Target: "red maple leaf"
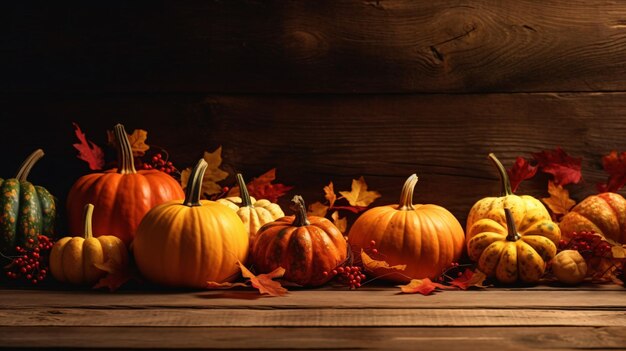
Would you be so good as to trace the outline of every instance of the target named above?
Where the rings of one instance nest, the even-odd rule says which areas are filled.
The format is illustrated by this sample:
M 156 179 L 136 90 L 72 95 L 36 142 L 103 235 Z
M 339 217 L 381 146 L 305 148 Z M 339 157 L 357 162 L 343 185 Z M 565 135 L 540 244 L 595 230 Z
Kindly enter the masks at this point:
M 544 150 L 539 153 L 533 153 L 532 155 L 538 163 L 538 167 L 544 172 L 554 175 L 554 184 L 563 186 L 572 183 L 578 183 L 582 179 L 581 166 L 582 158 L 575 158 L 570 156 L 558 146 L 555 150 Z
M 602 157 L 602 164 L 605 171 L 609 176 L 609 177 L 606 183 L 600 183 L 596 185 L 599 192 L 616 192 L 626 184 L 626 152 L 619 153 L 613 149 L 609 154 Z
M 529 179 L 535 176 L 538 168 L 537 166 L 532 166 L 525 158 L 521 157 L 517 157 L 515 162 L 511 168 L 507 170 L 507 172 L 513 192 L 515 192 L 522 181 Z
M 101 170 L 104 166 L 104 153 L 101 148 L 92 142 L 86 139 L 85 134 L 81 130 L 77 123 L 72 122 L 75 129 L 75 133 L 80 142 L 73 145 L 79 152 L 78 158 L 88 163 L 90 170 Z
M 450 281 L 450 284 L 459 288 L 466 291 L 469 287 L 473 287 L 484 288 L 483 282 L 485 281 L 486 275 L 478 270 L 475 272 L 470 269 L 466 269 L 462 275 Z
M 400 285 L 398 286 L 401 290 L 402 293 L 419 293 L 423 295 L 428 295 L 437 289 L 441 289 L 443 290 L 447 289 L 451 289 L 451 287 L 441 284 L 432 282 L 428 277 L 423 279 L 413 279 L 406 285 Z
M 247 184 L 247 188 L 249 192 L 249 195 L 257 199 L 266 199 L 272 202 L 276 203 L 279 197 L 283 196 L 294 187 L 278 183 L 274 184 L 270 183 L 276 179 L 276 168 L 273 168 L 262 175 L 254 179 Z M 235 186 L 228 192 L 227 196 L 240 196 L 239 187 Z

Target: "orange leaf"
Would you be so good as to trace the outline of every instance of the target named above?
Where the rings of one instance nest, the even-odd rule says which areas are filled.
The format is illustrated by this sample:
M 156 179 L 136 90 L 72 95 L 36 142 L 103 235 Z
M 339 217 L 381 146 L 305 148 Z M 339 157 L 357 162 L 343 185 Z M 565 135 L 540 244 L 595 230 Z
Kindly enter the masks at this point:
M 276 183 L 274 184 L 270 183 L 276 179 L 276 168 L 273 168 L 259 177 L 255 178 L 246 185 L 250 195 L 251 196 L 257 199 L 266 199 L 272 202 L 276 203 L 279 197 L 284 196 L 289 190 L 293 189 L 293 186 L 285 186 L 287 185 Z M 227 196 L 240 196 L 239 188 L 236 185 L 228 192 Z
M 334 191 L 334 186 L 332 182 L 332 180 L 328 185 L 323 188 L 325 194 L 325 198 L 329 201 L 329 207 L 332 208 L 334 204 L 337 199 L 337 197 Z
M 467 290 L 470 287 L 486 288 L 483 283 L 486 279 L 486 275 L 477 269 L 476 272 L 469 269 L 466 269 L 463 274 L 459 277 L 450 281 L 450 284 L 459 288 L 463 290 Z
M 203 178 L 202 189 L 203 198 L 206 198 L 206 195 L 212 195 L 222 193 L 222 187 L 217 182 L 224 180 L 228 177 L 228 173 L 220 168 L 222 161 L 221 153 L 223 148 L 221 146 L 211 153 L 204 151 L 204 160 L 209 164 Z M 181 184 L 183 188 L 186 188 L 189 177 L 191 173 L 191 168 L 187 168 L 181 172 Z
M 128 138 L 131 145 L 131 149 L 134 156 L 139 157 L 144 155 L 146 151 L 150 149 L 149 145 L 145 144 L 145 140 L 147 139 L 147 131 L 142 129 L 135 129 L 132 134 L 128 134 Z M 113 131 L 107 130 L 108 143 L 114 146 L 116 142 L 115 135 Z
M 325 217 L 327 213 L 329 206 L 327 206 L 318 201 L 314 203 L 309 205 L 309 208 L 307 212 L 308 215 L 323 217 Z
M 341 191 L 339 192 L 343 197 L 347 199 L 351 206 L 368 207 L 373 201 L 382 195 L 376 191 L 367 191 L 367 184 L 362 176 L 357 180 L 353 178 L 351 191 Z
M 423 295 L 428 295 L 432 293 L 436 289 L 450 289 L 450 287 L 437 283 L 432 282 L 428 277 L 423 279 L 412 279 L 409 284 L 403 285 L 398 285 L 402 293 L 419 293 Z
M 347 217 L 339 218 L 339 213 L 338 211 L 334 211 L 331 216 L 335 225 L 340 231 L 340 232 L 345 233 L 347 229 Z
M 94 263 L 95 267 L 103 271 L 107 272 L 107 275 L 99 280 L 92 288 L 95 289 L 106 287 L 112 292 L 115 291 L 134 277 L 134 273 L 133 273 L 128 265 L 123 266 L 118 262 L 112 259 L 108 259 L 104 264 Z
M 249 285 L 240 282 L 238 283 L 233 283 L 227 282 L 219 283 L 212 281 L 207 281 L 206 286 L 207 289 L 228 289 L 236 287 L 249 287 Z
M 104 153 L 101 148 L 92 142 L 86 139 L 86 136 L 81 130 L 77 123 L 72 123 L 75 129 L 75 133 L 80 142 L 73 144 L 73 147 L 77 149 L 79 152 L 78 158 L 88 163 L 90 170 L 101 170 L 104 166 Z
M 542 200 L 550 209 L 554 214 L 561 215 L 568 213 L 571 208 L 577 203 L 569 197 L 569 191 L 561 186 L 563 185 L 556 185 L 551 181 L 549 181 L 548 188 L 548 192 L 551 196 L 548 198 L 542 198 Z
M 361 259 L 364 267 L 367 271 L 374 272 L 378 275 L 400 273 L 406 269 L 406 265 L 400 265 L 390 266 L 387 262 L 383 261 L 376 260 L 370 257 L 365 251 L 361 250 Z
M 283 296 L 287 294 L 288 290 L 281 286 L 279 282 L 272 280 L 276 278 L 281 278 L 285 272 L 284 268 L 280 267 L 269 273 L 256 276 L 245 267 L 242 263 L 238 261 L 237 263 L 239 266 L 242 273 L 243 277 L 248 278 L 254 288 L 258 289 L 261 294 L 266 294 L 270 296 Z

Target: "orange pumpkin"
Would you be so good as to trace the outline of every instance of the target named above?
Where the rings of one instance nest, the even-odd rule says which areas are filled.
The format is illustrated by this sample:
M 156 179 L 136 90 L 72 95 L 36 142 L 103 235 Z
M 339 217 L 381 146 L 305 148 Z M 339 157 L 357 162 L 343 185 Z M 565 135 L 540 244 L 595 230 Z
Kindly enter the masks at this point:
M 610 192 L 606 192 L 600 194 L 587 197 L 564 216 L 559 224 L 563 237 L 567 239 L 571 238 L 572 232 L 593 231 L 608 239 L 621 244 L 626 244 L 626 199 L 619 194 Z
M 372 240 L 376 242 L 377 250 L 386 256 L 386 261 L 392 265 L 407 265 L 403 274 L 413 279 L 434 278 L 440 275 L 445 268 L 460 258 L 464 247 L 464 231 L 457 219 L 447 210 L 441 206 L 430 204 L 412 204 L 414 188 L 418 179 L 414 173 L 406 181 L 402 189 L 399 204 L 375 207 L 362 214 L 355 222 L 350 230 L 348 238 L 350 244 L 362 249 L 367 247 Z M 405 281 L 409 278 L 399 275 L 392 275 L 385 278 L 394 281 Z
M 200 200 L 202 189 L 202 179 L 207 167 L 207 162 L 201 159 L 191 172 L 184 200 L 174 200 L 157 206 L 148 212 L 139 225 L 133 245 L 134 256 L 138 267 L 143 276 L 156 283 L 174 287 L 205 288 L 207 281 L 218 282 L 231 281 L 239 276 L 238 261 L 244 262 L 247 258 L 249 243 L 248 232 L 235 212 L 226 206 L 210 200 Z
M 135 170 L 131 146 L 123 126 L 119 123 L 115 128 L 115 135 L 117 143 L 119 168 L 86 175 L 78 179 L 71 188 L 67 200 L 67 207 L 69 227 L 70 232 L 80 232 L 82 225 L 82 212 L 85 205 L 89 203 L 93 203 L 98 210 L 93 217 L 93 236 L 98 236 L 113 233 L 128 244 L 132 241 L 136 229 L 144 215 L 153 207 L 170 200 L 183 198 L 184 194 L 179 183 L 166 173 L 155 170 Z
M 269 223 L 260 228 L 253 246 L 251 260 L 259 273 L 268 273 L 279 267 L 285 268 L 284 279 L 303 286 L 320 286 L 332 278 L 331 271 L 346 260 L 347 254 L 347 243 L 343 235 L 332 222 L 323 217 L 315 216 L 307 216 L 305 204 L 301 196 L 296 195 L 292 200 L 295 204 L 296 216 L 286 216 Z

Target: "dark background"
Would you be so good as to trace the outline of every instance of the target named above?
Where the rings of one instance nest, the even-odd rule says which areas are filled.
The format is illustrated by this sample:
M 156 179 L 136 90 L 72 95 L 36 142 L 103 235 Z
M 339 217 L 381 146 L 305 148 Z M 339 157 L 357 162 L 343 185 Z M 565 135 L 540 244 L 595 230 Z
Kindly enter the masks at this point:
M 242 172 L 249 180 L 276 166 L 279 182 L 296 187 L 284 199 L 301 192 L 310 203 L 323 199 L 322 187 L 332 180 L 337 190 L 349 190 L 351 179 L 364 176 L 371 188 L 384 194 L 374 205 L 395 202 L 405 178 L 415 171 L 420 177 L 415 196 L 416 203 L 435 203 L 447 207 L 463 222 L 472 204 L 481 197 L 498 194 L 497 174 L 485 156 L 494 151 L 508 168 L 516 156 L 560 146 L 573 156 L 583 157 L 583 183 L 568 187 L 577 201 L 596 191 L 595 184 L 606 179 L 599 160 L 612 149 L 626 151 L 626 2 L 550 0 L 538 1 L 420 1 L 398 0 L 363 1 L 156 1 L 147 3 L 89 2 L 72 4 L 13 2 L 0 5 L 0 106 L 2 125 L 0 177 L 12 177 L 25 156 L 40 146 L 46 153 L 29 178 L 64 199 L 73 181 L 90 170 L 76 156 L 72 123 L 76 121 L 91 140 L 104 147 L 107 130 L 120 121 L 129 132 L 138 127 L 148 131 L 148 144 L 164 146 L 179 169 L 190 166 L 206 151 L 222 145 L 225 170 Z M 519 192 L 546 197 L 547 177 L 541 176 L 523 184 Z

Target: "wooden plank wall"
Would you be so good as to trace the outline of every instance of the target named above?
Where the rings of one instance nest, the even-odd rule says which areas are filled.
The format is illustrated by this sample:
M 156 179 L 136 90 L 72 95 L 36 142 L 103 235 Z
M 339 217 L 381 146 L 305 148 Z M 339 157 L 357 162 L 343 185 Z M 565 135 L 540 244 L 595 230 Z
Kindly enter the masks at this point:
M 599 158 L 611 150 L 626 149 L 626 3 L 611 1 L 554 0 L 536 1 L 451 0 L 432 2 L 403 0 L 343 1 L 163 1 L 146 5 L 122 3 L 36 4 L 13 2 L 2 5 L 0 40 L 0 108 L 3 126 L 1 176 L 10 177 L 28 152 L 42 146 L 48 155 L 34 171 L 31 180 L 47 186 L 62 199 L 74 180 L 89 170 L 75 156 L 72 121 L 79 123 L 89 138 L 102 145 L 106 141 L 104 131 L 120 121 L 130 129 L 148 129 L 150 142 L 165 146 L 180 167 L 190 166 L 204 151 L 223 145 L 225 168 L 243 172 L 250 178 L 276 166 L 280 182 L 291 185 L 311 201 L 322 200 L 322 187 L 333 179 L 337 188 L 348 189 L 351 179 L 364 175 L 370 186 L 384 194 L 377 204 L 395 202 L 404 179 L 415 171 L 420 177 L 415 202 L 440 204 L 450 209 L 462 221 L 477 198 L 498 193 L 497 176 L 485 156 L 493 150 L 508 167 L 517 156 L 561 146 L 572 155 L 583 157 L 584 182 L 571 188 L 576 200 L 594 192 L 596 183 L 605 179 Z M 546 177 L 540 177 L 521 186 L 520 192 L 546 196 Z

